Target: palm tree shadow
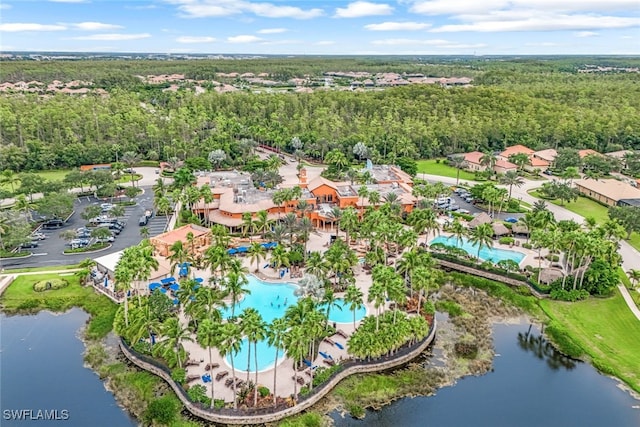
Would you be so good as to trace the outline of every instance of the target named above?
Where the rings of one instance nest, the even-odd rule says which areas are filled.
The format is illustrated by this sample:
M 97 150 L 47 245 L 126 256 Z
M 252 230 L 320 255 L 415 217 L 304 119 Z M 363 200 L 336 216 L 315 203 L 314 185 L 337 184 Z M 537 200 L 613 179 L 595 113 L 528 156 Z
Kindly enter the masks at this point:
M 532 325 L 530 324 L 527 331 L 518 333 L 517 339 L 519 347 L 525 351 L 533 353 L 538 359 L 546 361 L 549 368 L 553 370 L 558 370 L 561 368 L 568 370 L 573 370 L 577 365 L 577 361 L 557 351 L 553 345 L 543 337 L 542 333 L 532 333 Z

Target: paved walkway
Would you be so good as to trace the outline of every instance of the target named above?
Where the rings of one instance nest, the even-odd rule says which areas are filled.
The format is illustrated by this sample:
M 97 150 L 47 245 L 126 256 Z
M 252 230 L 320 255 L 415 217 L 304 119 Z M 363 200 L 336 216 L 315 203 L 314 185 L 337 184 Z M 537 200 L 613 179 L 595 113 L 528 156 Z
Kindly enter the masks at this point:
M 623 259 L 622 266 L 625 271 L 636 268 L 640 265 L 640 253 L 626 241 L 621 239 L 619 253 Z M 545 181 L 539 181 L 525 180 L 525 184 L 520 187 L 513 187 L 512 192 L 512 197 L 519 198 L 524 201 L 531 204 L 541 200 L 530 195 L 528 191 L 542 185 Z M 547 203 L 547 207 L 554 215 L 557 220 L 573 220 L 579 223 L 584 222 L 584 217 L 555 204 Z M 629 308 L 640 322 L 640 311 L 625 286 L 619 286 L 620 291 Z M 450 185 L 456 185 L 456 179 L 452 178 L 426 174 L 417 174 L 418 178 L 431 181 L 440 181 Z M 471 186 L 475 185 L 475 182 L 460 180 L 460 184 Z M 498 185 L 498 187 L 507 188 L 504 186 Z

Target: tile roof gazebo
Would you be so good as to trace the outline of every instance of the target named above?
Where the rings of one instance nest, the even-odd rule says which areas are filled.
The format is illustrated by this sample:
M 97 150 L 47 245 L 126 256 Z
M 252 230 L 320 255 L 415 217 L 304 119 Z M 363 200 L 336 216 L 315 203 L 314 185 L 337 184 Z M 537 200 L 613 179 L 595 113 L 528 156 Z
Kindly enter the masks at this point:
M 170 248 L 176 241 L 182 241 L 189 251 L 192 244 L 194 252 L 199 252 L 210 245 L 212 235 L 210 229 L 196 225 L 188 224 L 173 230 L 154 237 L 150 238 L 150 243 L 154 246 L 156 254 L 165 257 L 169 256 Z M 189 243 L 188 239 L 190 232 L 193 237 L 193 243 Z

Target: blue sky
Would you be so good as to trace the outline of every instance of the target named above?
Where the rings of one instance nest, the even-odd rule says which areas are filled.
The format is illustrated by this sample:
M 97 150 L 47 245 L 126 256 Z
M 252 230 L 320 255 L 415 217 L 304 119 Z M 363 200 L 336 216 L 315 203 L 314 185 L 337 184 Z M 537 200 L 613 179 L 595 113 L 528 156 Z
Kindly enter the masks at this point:
M 276 54 L 451 54 L 640 54 L 640 0 L 392 0 L 382 1 L 302 0 L 52 0 L 46 1 L 0 0 L 0 50 L 97 52 L 217 53 Z

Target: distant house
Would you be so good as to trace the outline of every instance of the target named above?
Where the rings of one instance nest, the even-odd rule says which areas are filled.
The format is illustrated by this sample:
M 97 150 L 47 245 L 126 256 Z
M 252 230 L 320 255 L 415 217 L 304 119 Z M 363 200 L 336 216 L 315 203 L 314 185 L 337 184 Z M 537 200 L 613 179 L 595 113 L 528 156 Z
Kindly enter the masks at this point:
M 498 174 L 503 174 L 510 171 L 516 171 L 518 170 L 518 166 L 513 163 L 510 162 L 499 158 L 496 162 L 494 166 L 494 172 Z
M 484 171 L 487 167 L 481 163 L 481 159 L 484 155 L 484 153 L 477 151 L 464 154 L 464 160 L 466 164 L 466 168 L 472 171 Z
M 513 146 L 508 147 L 498 155 L 498 158 L 503 160 L 508 161 L 511 156 L 517 154 L 525 154 L 530 157 L 534 154 L 534 150 L 522 145 L 518 144 Z
M 593 180 L 589 179 L 574 180 L 574 185 L 579 192 L 586 196 L 609 206 L 640 206 L 640 190 L 624 182 L 612 179 Z
M 584 149 L 578 151 L 579 157 L 582 159 L 590 155 L 595 155 L 602 156 L 602 154 L 594 150 L 590 149 Z
M 532 157 L 535 158 L 546 161 L 550 164 L 552 164 L 557 156 L 557 151 L 554 149 L 547 149 L 543 150 L 537 151 L 533 153 Z
M 528 164 L 524 166 L 524 169 L 530 172 L 534 172 L 535 170 L 539 170 L 539 171 L 547 169 L 550 165 L 551 164 L 548 160 L 541 159 L 532 155 L 532 156 L 529 157 L 529 162 Z

